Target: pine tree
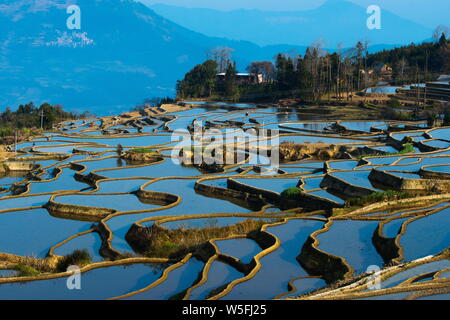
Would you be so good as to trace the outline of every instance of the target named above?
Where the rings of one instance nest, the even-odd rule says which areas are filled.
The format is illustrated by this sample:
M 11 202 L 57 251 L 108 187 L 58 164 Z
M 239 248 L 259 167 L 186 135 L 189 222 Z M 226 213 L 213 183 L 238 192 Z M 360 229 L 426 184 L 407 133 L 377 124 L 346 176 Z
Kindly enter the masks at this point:
M 439 46 L 442 47 L 446 47 L 447 45 L 447 41 L 446 37 L 444 33 L 443 32 L 439 40 Z
M 201 64 L 197 65 L 190 71 L 186 74 L 183 80 L 177 82 L 177 94 L 178 98 L 202 98 L 211 96 L 215 87 L 216 79 L 216 75 L 217 63 L 213 60 L 208 60 Z
M 233 63 L 229 63 L 226 70 L 224 84 L 224 94 L 226 98 L 233 100 L 237 100 L 238 98 L 238 94 L 237 75 L 236 64 L 234 61 Z

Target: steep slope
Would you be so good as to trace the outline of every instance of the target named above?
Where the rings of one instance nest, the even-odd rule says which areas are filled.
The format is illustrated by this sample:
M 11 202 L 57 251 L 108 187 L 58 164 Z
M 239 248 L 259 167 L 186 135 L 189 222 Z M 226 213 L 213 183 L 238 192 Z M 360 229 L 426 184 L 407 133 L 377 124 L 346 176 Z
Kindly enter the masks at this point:
M 148 97 L 159 95 L 174 95 L 175 80 L 180 78 L 194 65 L 201 62 L 205 59 L 207 51 L 214 47 L 223 45 L 235 48 L 235 55 L 242 70 L 253 59 L 270 59 L 275 53 L 275 48 L 264 49 L 249 42 L 211 38 L 188 30 L 158 15 L 142 4 L 126 0 L 45 0 L 35 1 L 31 0 L 9 1 L 0 5 L 0 21 L 1 25 L 0 40 L 0 107 L 13 106 L 33 100 L 36 103 L 47 101 L 51 103 L 60 103 L 72 110 L 76 109 L 83 110 L 89 109 L 99 114 L 114 113 L 119 109 L 128 108 Z M 81 30 L 67 30 L 66 21 L 69 16 L 66 12 L 67 5 L 75 3 L 81 7 Z

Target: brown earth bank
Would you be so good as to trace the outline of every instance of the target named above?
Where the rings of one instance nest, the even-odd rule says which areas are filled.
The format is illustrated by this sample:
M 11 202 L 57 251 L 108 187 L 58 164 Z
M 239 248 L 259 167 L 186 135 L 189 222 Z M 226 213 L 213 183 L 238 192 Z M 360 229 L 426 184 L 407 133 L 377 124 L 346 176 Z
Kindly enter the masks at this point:
M 191 109 L 189 107 L 179 104 L 164 104 L 159 107 L 148 107 L 140 111 L 134 111 L 122 113 L 119 117 L 128 119 L 126 120 L 137 118 L 144 116 L 150 116 L 163 115 L 169 113 L 179 112 Z M 108 117 L 100 118 L 105 121 L 109 121 L 114 118 L 116 118 L 115 117 Z
M 126 160 L 131 163 L 146 162 L 150 162 L 150 163 L 159 161 L 163 160 L 163 159 L 162 155 L 158 152 L 153 150 L 149 150 L 145 152 L 142 152 L 133 150 L 129 150 L 119 156 L 123 159 Z
M 313 158 L 324 160 L 333 159 L 347 159 L 351 158 L 348 152 L 354 152 L 357 148 L 354 147 L 340 146 L 332 144 L 320 143 L 294 143 L 287 141 L 281 143 L 278 150 L 280 155 L 280 159 L 286 161 L 294 161 L 312 157 Z
M 17 154 L 16 153 L 7 151 L 7 146 L 0 145 L 0 161 L 3 161 L 13 157 Z
M 259 233 L 262 226 L 267 222 L 262 220 L 248 219 L 233 225 L 222 227 L 208 227 L 200 229 L 198 228 L 181 228 L 172 230 L 164 228 L 156 224 L 148 227 L 141 226 L 137 224 L 133 224 L 125 237 L 130 246 L 136 251 L 148 257 L 169 257 L 175 259 L 180 259 L 190 252 L 196 255 L 201 252 L 203 247 L 210 239 L 217 238 L 223 238 L 234 235 L 238 235 L 247 236 L 251 233 Z

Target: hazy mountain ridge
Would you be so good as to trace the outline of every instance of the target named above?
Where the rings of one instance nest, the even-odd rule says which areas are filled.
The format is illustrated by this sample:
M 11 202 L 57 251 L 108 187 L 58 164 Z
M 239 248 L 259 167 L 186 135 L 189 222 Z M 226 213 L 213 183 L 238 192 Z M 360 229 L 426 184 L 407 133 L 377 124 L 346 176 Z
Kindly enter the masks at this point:
M 298 53 L 304 53 L 306 46 L 277 45 L 262 47 L 246 41 L 234 41 L 221 38 L 208 37 L 180 26 L 161 16 L 142 4 L 127 0 L 29 0 L 13 1 L 9 0 L 0 5 L 0 22 L 2 29 L 0 36 L 0 108 L 33 101 L 37 104 L 48 102 L 52 104 L 62 103 L 67 109 L 78 111 L 90 110 L 99 114 L 114 113 L 130 107 L 148 97 L 173 95 L 176 80 L 181 78 L 196 64 L 205 61 L 207 51 L 216 46 L 228 46 L 235 49 L 234 56 L 241 72 L 252 61 L 272 59 L 275 54 L 295 49 Z M 81 6 L 81 30 L 68 30 L 66 26 L 67 14 L 65 9 L 70 3 Z
M 19 2 L 12 2 L 0 5 L 0 20 L 5 31 L 0 34 L 0 84 L 2 88 L 0 98 L 0 106 L 13 106 L 30 101 L 40 102 L 61 103 L 70 108 L 91 109 L 96 112 L 106 109 L 111 113 L 115 112 L 114 107 L 129 107 L 147 97 L 158 95 L 173 95 L 176 80 L 182 77 L 192 66 L 205 60 L 207 51 L 216 46 L 227 46 L 235 48 L 235 54 L 239 67 L 243 70 L 251 60 L 270 59 L 278 52 L 278 47 L 262 48 L 249 42 L 228 40 L 208 37 L 186 29 L 156 14 L 144 5 L 130 1 L 109 0 L 37 1 L 26 0 Z M 67 30 L 66 25 L 67 14 L 65 8 L 74 3 L 81 7 L 81 30 Z
M 423 41 L 431 36 L 432 31 L 423 26 L 395 15 L 386 10 L 382 10 L 382 30 L 367 30 L 366 23 L 368 16 L 366 9 L 349 2 L 337 0 L 329 0 L 318 8 L 313 10 L 284 12 L 274 11 L 247 10 L 221 11 L 209 9 L 186 8 L 157 4 L 149 6 L 157 13 L 185 27 L 209 36 L 218 36 L 233 39 L 241 39 L 246 40 L 250 39 L 258 45 L 284 44 L 305 46 L 319 38 L 324 39 L 328 47 L 336 47 L 338 43 L 343 43 L 345 47 L 351 46 L 359 40 L 368 38 L 371 44 L 375 45 L 382 44 L 408 44 L 412 42 Z M 215 24 L 208 24 L 209 21 L 215 21 Z

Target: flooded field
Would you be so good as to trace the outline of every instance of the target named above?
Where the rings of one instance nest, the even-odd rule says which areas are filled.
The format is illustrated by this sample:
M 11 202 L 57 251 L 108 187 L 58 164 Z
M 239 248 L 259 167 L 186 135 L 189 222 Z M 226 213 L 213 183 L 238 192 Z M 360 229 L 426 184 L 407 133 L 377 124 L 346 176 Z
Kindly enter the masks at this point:
M 259 108 L 253 104 L 205 103 L 188 103 L 176 113 L 154 112 L 135 119 L 116 117 L 114 121 L 86 120 L 62 123 L 49 133 L 18 145 L 20 155 L 4 161 L 0 179 L 0 292 L 1 299 L 286 299 L 353 299 L 405 299 L 448 298 L 450 261 L 448 224 L 450 216 L 450 128 L 428 128 L 424 122 L 348 121 L 315 120 L 284 108 Z M 205 153 L 210 144 L 238 146 L 232 157 L 239 160 L 222 166 L 194 165 L 179 160 L 198 149 Z M 198 121 L 216 133 L 235 132 L 223 140 L 206 135 L 192 140 L 194 146 L 175 152 L 178 140 L 195 132 Z M 306 148 L 327 148 L 328 153 L 318 152 L 274 162 L 273 157 L 288 143 Z M 79 267 L 83 290 L 70 290 L 66 287 L 71 273 L 66 272 L 67 262 Z M 369 283 L 374 270 L 382 275 L 380 285 L 374 289 Z M 337 294 L 329 286 L 344 278 L 347 282 Z M 152 155 L 139 159 L 125 157 L 130 152 Z M 173 139 L 173 131 L 182 129 L 185 134 Z M 239 130 L 245 131 L 246 140 L 237 139 Z M 260 137 L 264 130 L 272 134 L 268 137 Z M 77 254 L 87 259 L 76 260 Z M 345 286 L 354 281 L 354 288 Z

